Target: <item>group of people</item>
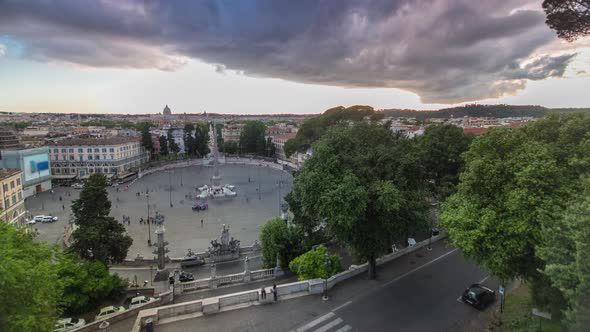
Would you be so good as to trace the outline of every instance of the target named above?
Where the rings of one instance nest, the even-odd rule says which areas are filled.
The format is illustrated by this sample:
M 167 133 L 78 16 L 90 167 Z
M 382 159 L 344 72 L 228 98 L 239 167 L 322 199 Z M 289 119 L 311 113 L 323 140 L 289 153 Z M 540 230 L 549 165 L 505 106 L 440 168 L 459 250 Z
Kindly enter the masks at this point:
M 271 288 L 271 292 L 273 295 L 273 301 L 277 302 L 278 296 L 276 284 L 273 284 L 273 287 Z M 263 287 L 262 286 L 261 293 L 261 299 L 264 300 L 266 299 L 266 289 Z
M 123 219 L 123 224 L 128 223 L 126 224 L 130 225 L 130 219 L 132 219 L 128 216 L 123 215 L 122 217 Z

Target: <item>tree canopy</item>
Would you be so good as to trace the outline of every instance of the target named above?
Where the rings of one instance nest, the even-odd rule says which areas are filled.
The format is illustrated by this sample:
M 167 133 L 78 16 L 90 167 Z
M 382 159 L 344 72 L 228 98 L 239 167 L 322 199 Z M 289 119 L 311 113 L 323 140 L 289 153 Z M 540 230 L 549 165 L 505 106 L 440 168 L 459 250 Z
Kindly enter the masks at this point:
M 300 280 L 306 280 L 318 278 L 326 279 L 342 271 L 342 264 L 339 256 L 335 255 L 328 255 L 328 263 L 326 266 L 326 259 L 327 249 L 322 245 L 320 245 L 315 248 L 293 259 L 289 264 L 289 269 L 297 274 Z
M 576 215 L 576 210 L 568 212 L 567 208 L 578 193 L 583 192 L 583 177 L 590 173 L 590 117 L 582 114 L 553 114 L 543 119 L 519 129 L 492 129 L 485 135 L 475 138 L 465 156 L 465 170 L 461 175 L 457 191 L 443 205 L 442 220 L 454 245 L 460 248 L 465 255 L 474 259 L 495 275 L 505 279 L 520 277 L 530 280 L 535 294 L 540 292 L 535 286 L 545 287 L 543 271 L 551 277 L 551 266 L 555 266 L 555 261 L 548 265 L 551 259 L 560 258 L 547 255 L 546 246 L 554 249 L 558 246 L 566 246 L 553 254 L 573 257 L 574 253 L 563 253 L 571 249 L 562 237 L 570 236 L 570 241 L 574 241 L 574 235 L 562 231 L 568 224 L 567 214 Z M 533 299 L 549 301 L 559 301 L 560 296 L 538 296 Z M 558 282 L 552 281 L 553 286 L 559 286 Z
M 542 5 L 546 15 L 546 24 L 557 33 L 558 37 L 570 42 L 582 37 L 590 34 L 590 0 L 544 0 L 543 5 Z
M 295 223 L 306 223 L 305 229 L 324 227 L 329 235 L 347 246 L 357 258 L 369 261 L 369 278 L 375 278 L 376 257 L 382 253 L 386 252 L 393 239 L 408 235 L 425 228 L 428 208 L 422 171 L 412 141 L 401 136 L 394 135 L 387 129 L 380 126 L 360 122 L 352 126 L 339 126 L 331 128 L 313 147 L 314 153 L 306 162 L 295 178 L 293 190 L 286 198 L 293 210 Z
M 368 106 L 355 105 L 347 108 L 342 106 L 335 107 L 327 110 L 319 116 L 305 120 L 294 139 L 291 139 L 286 142 L 284 148 L 286 155 L 289 156 L 298 151 L 305 151 L 315 142 L 333 125 L 350 122 L 357 122 L 363 120 L 366 116 L 373 117 L 376 121 L 380 116 L 375 115 L 376 113 L 372 107 Z
M 266 130 L 266 126 L 263 122 L 259 121 L 246 121 L 245 125 L 241 131 L 239 143 L 241 148 L 241 153 L 253 153 L 257 155 L 264 156 L 266 151 L 266 142 L 265 138 Z
M 59 300 L 61 292 L 57 271 L 54 260 L 58 253 L 57 247 L 41 242 L 34 242 L 32 236 L 19 229 L 0 221 L 0 330 L 8 332 L 33 331 L 53 331 L 55 322 L 59 316 Z
M 128 250 L 132 243 L 132 239 L 126 233 L 125 227 L 112 217 L 110 215 L 111 202 L 109 201 L 106 189 L 107 184 L 106 179 L 103 174 L 94 174 L 90 176 L 80 194 L 79 198 L 72 203 L 72 210 L 74 214 L 74 221 L 79 227 L 74 231 L 73 236 L 74 240 L 70 249 L 78 254 L 81 258 L 93 261 L 97 260 L 107 264 L 115 262 L 120 262 L 125 259 Z
M 272 218 L 265 223 L 262 228 L 260 234 L 260 238 L 262 249 L 262 264 L 264 268 L 270 268 L 276 266 L 277 255 L 280 259 L 282 267 L 287 267 L 290 261 L 303 252 L 301 245 L 301 235 L 299 230 L 295 227 L 287 225 L 284 221 L 279 218 Z

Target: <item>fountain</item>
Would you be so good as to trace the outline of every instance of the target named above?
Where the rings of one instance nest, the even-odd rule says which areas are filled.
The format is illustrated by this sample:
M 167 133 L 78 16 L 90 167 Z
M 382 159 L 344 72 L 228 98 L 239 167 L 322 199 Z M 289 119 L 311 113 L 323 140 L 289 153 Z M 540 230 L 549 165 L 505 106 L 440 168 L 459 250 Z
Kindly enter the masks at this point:
M 229 226 L 223 224 L 223 228 L 219 241 L 216 239 L 211 241 L 211 245 L 207 250 L 210 259 L 212 263 L 214 263 L 236 259 L 240 257 L 240 241 L 235 239 L 229 235 Z

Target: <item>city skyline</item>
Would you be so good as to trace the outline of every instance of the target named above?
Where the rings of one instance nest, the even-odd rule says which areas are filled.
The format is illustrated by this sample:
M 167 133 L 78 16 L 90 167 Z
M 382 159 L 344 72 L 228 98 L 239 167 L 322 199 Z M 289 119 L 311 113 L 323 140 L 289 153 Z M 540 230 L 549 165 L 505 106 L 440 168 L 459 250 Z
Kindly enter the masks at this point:
M 34 2 L 5 1 L 0 4 L 0 111 L 17 112 L 158 114 L 167 103 L 174 113 L 271 114 L 316 114 L 334 106 L 371 105 L 377 109 L 400 108 L 431 110 L 470 103 L 495 104 L 531 104 L 549 107 L 589 107 L 583 88 L 590 85 L 590 40 L 586 37 L 570 44 L 558 39 L 545 23 L 540 1 L 525 0 L 469 2 L 457 0 L 435 1 L 349 1 L 341 2 L 242 1 L 238 6 L 222 1 L 182 2 L 54 1 Z

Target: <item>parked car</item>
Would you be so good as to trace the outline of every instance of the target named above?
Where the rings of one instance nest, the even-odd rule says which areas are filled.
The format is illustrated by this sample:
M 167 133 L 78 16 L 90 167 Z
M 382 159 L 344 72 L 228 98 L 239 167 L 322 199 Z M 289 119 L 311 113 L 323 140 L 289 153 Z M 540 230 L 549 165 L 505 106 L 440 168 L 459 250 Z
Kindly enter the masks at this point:
M 108 306 L 103 308 L 102 308 L 99 313 L 95 318 L 97 320 L 103 319 L 109 317 L 110 317 L 118 313 L 122 312 L 126 310 L 124 307 L 120 306 Z
M 30 225 L 35 224 L 36 224 L 36 220 L 32 219 L 28 220 L 30 219 L 24 219 L 26 220 L 26 224 L 32 224 Z
M 189 248 L 187 255 L 183 257 L 183 258 L 180 263 L 181 267 L 181 268 L 193 266 L 197 266 L 204 265 L 205 261 L 201 258 L 193 253 Z
M 204 202 L 197 202 L 193 205 L 192 209 L 193 211 L 197 211 L 206 210 L 208 209 L 208 203 Z
M 67 331 L 84 326 L 86 323 L 84 319 L 74 318 L 65 318 L 58 320 L 58 321 L 55 325 L 55 327 L 54 332 L 63 332 Z
M 129 306 L 129 309 L 133 309 L 145 304 L 150 303 L 156 301 L 156 299 L 152 297 L 144 296 L 139 296 L 132 298 L 131 302 Z
M 72 188 L 75 189 L 83 189 L 84 185 L 81 183 L 76 183 L 72 185 Z
M 49 215 L 45 215 L 42 219 L 42 222 L 45 223 L 50 223 L 58 221 L 58 217 L 53 216 Z
M 194 281 L 195 280 L 193 275 L 194 274 L 183 271 L 181 271 L 179 277 L 179 281 L 182 282 Z
M 466 288 L 461 297 L 462 301 L 480 310 L 484 309 L 486 307 L 490 304 L 494 302 L 495 298 L 495 292 L 489 288 L 479 284 L 473 284 Z

